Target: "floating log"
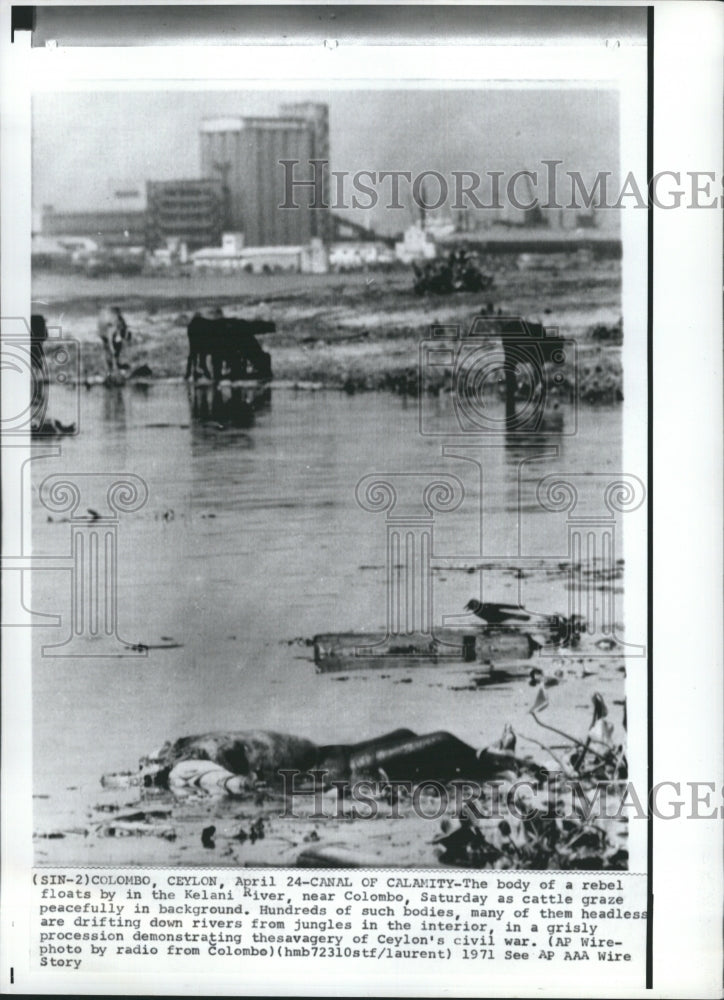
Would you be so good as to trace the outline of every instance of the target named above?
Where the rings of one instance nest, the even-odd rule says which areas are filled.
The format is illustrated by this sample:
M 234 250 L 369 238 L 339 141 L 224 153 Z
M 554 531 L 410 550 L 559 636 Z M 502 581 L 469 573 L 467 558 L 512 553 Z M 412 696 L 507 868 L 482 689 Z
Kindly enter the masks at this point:
M 527 660 L 540 645 L 526 633 L 516 630 L 492 631 L 469 629 L 445 629 L 434 635 L 414 633 L 410 635 L 391 637 L 383 633 L 353 633 L 321 634 L 314 637 L 314 661 L 318 672 L 322 673 L 372 669 L 407 668 L 483 663 L 496 664 L 502 661 Z

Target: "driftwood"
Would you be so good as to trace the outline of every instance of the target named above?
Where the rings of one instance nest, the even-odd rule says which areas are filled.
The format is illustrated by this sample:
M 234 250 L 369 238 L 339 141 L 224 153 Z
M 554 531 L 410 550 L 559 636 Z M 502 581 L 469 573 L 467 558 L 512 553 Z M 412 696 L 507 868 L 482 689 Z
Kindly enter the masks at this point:
M 515 630 L 488 632 L 468 628 L 464 629 L 444 629 L 434 636 L 416 633 L 408 636 L 389 637 L 384 633 L 353 633 L 319 634 L 314 637 L 314 661 L 318 672 L 323 673 L 352 671 L 356 670 L 458 665 L 462 663 L 495 663 L 529 659 L 540 645 L 526 633 Z

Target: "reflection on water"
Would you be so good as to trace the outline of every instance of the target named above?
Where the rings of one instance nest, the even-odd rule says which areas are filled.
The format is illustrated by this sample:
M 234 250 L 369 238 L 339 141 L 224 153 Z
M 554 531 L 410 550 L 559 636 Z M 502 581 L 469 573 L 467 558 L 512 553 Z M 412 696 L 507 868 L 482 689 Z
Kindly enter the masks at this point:
M 126 393 L 123 388 L 116 386 L 110 386 L 104 390 L 102 395 L 103 399 L 102 418 L 105 423 L 112 424 L 119 428 L 124 428 L 126 420 Z
M 525 537 L 536 554 L 565 558 L 565 537 L 546 540 L 548 521 L 529 499 L 536 480 L 559 470 L 618 472 L 619 410 L 581 411 L 575 436 L 547 434 L 526 445 L 461 437 L 443 453 L 444 438 L 421 435 L 417 402 L 385 394 L 308 393 L 276 389 L 255 393 L 247 387 L 190 389 L 183 385 L 81 390 L 80 434 L 62 441 L 62 455 L 32 462 L 34 488 L 49 474 L 104 471 L 136 473 L 148 483 L 149 501 L 141 511 L 120 518 L 118 533 L 118 615 L 120 636 L 130 642 L 177 645 L 131 660 L 73 660 L 36 658 L 33 676 L 35 765 L 39 785 L 63 785 L 69 773 L 92 786 L 102 771 L 121 770 L 168 738 L 208 729 L 261 727 L 290 731 L 322 742 L 353 741 L 404 725 L 421 732 L 454 727 L 458 737 L 483 746 L 486 721 L 479 713 L 454 719 L 431 691 L 432 682 L 391 688 L 393 698 L 379 677 L 357 678 L 351 713 L 349 685 L 315 674 L 309 649 L 289 641 L 320 632 L 379 629 L 385 622 L 386 513 L 360 509 L 355 499 L 355 484 L 371 473 L 449 473 L 464 485 L 464 499 L 455 511 L 434 515 L 433 562 L 458 563 L 460 572 L 435 573 L 434 618 L 461 612 L 470 597 L 516 598 L 511 575 L 464 570 L 486 558 L 514 565 Z M 70 606 L 67 573 L 39 572 L 33 578 L 32 609 L 68 617 Z M 35 499 L 33 547 L 38 554 L 67 556 L 70 527 L 61 517 L 50 521 Z M 565 611 L 565 584 L 540 577 L 524 581 L 530 606 Z M 43 642 L 61 642 L 65 630 L 44 629 Z M 63 726 L 63 755 L 58 755 L 58 726 Z
M 189 395 L 192 419 L 202 424 L 214 424 L 220 429 L 231 428 L 249 428 L 254 425 L 256 414 L 269 409 L 271 405 L 272 393 L 271 387 L 267 382 L 250 386 L 243 386 L 227 384 L 203 385 L 194 384 L 189 387 Z

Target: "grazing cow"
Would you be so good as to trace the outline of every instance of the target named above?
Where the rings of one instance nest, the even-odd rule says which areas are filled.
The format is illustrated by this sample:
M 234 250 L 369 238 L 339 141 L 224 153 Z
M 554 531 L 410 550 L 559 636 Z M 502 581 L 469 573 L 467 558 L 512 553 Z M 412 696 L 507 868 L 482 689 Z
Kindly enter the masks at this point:
M 109 373 L 121 370 L 120 357 L 123 346 L 131 341 L 131 334 L 118 306 L 112 306 L 101 309 L 98 319 L 98 333 L 102 341 Z
M 208 361 L 210 356 L 214 382 L 220 381 L 226 363 L 232 382 L 247 376 L 268 380 L 272 376 L 270 355 L 263 350 L 257 339 L 258 335 L 276 331 L 274 322 L 259 320 L 246 320 L 219 317 L 211 319 L 195 314 L 188 326 L 189 351 L 185 377 L 189 378 L 198 369 L 210 379 Z

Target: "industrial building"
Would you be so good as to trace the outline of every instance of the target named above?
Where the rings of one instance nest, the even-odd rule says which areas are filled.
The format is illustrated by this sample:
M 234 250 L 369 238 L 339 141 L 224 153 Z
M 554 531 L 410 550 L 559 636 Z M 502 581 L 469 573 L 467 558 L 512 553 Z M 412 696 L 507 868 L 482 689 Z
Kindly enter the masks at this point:
M 308 102 L 285 106 L 281 117 L 231 117 L 204 119 L 200 133 L 202 175 L 221 181 L 225 198 L 224 229 L 244 232 L 246 246 L 304 245 L 314 238 L 329 239 L 331 223 L 329 207 L 312 207 L 314 192 L 310 189 L 294 191 L 298 208 L 280 208 L 285 199 L 285 170 L 280 160 L 296 160 L 295 178 L 311 179 L 310 159 L 329 160 L 328 109 L 326 105 Z M 328 205 L 327 191 L 323 188 L 323 204 Z
M 313 142 L 313 158 L 325 162 L 327 166 L 322 173 L 322 203 L 327 206 L 331 205 L 329 164 L 330 158 L 329 125 L 329 109 L 327 104 L 314 102 L 299 102 L 280 105 L 280 115 L 305 121 L 312 130 Z M 311 216 L 313 235 L 328 243 L 333 239 L 333 223 L 330 209 L 321 208 L 313 211 Z
M 109 247 L 127 247 L 145 246 L 147 212 L 140 210 L 85 211 L 55 212 L 52 206 L 44 205 L 42 211 L 42 235 L 48 237 L 69 237 L 74 236 L 91 238 Z
M 223 229 L 224 210 L 222 185 L 219 179 L 206 178 L 200 179 L 169 181 L 147 181 L 147 248 L 163 247 L 173 241 L 185 243 L 190 250 L 219 243 Z
M 45 237 L 89 236 L 105 247 L 144 247 L 155 250 L 182 247 L 192 252 L 203 247 L 219 247 L 223 232 L 243 233 L 244 247 L 249 248 L 309 247 L 314 243 L 329 246 L 335 239 L 341 219 L 336 222 L 329 208 L 329 110 L 327 104 L 307 101 L 282 105 L 279 116 L 240 116 L 206 119 L 200 124 L 201 178 L 148 182 L 144 184 L 110 182 L 105 211 L 55 212 L 50 205 L 43 208 L 41 232 Z M 282 160 L 294 161 L 294 180 L 313 180 L 312 160 L 322 161 L 317 172 L 321 182 L 316 192 L 310 188 L 294 187 L 295 207 L 284 208 L 286 172 Z

